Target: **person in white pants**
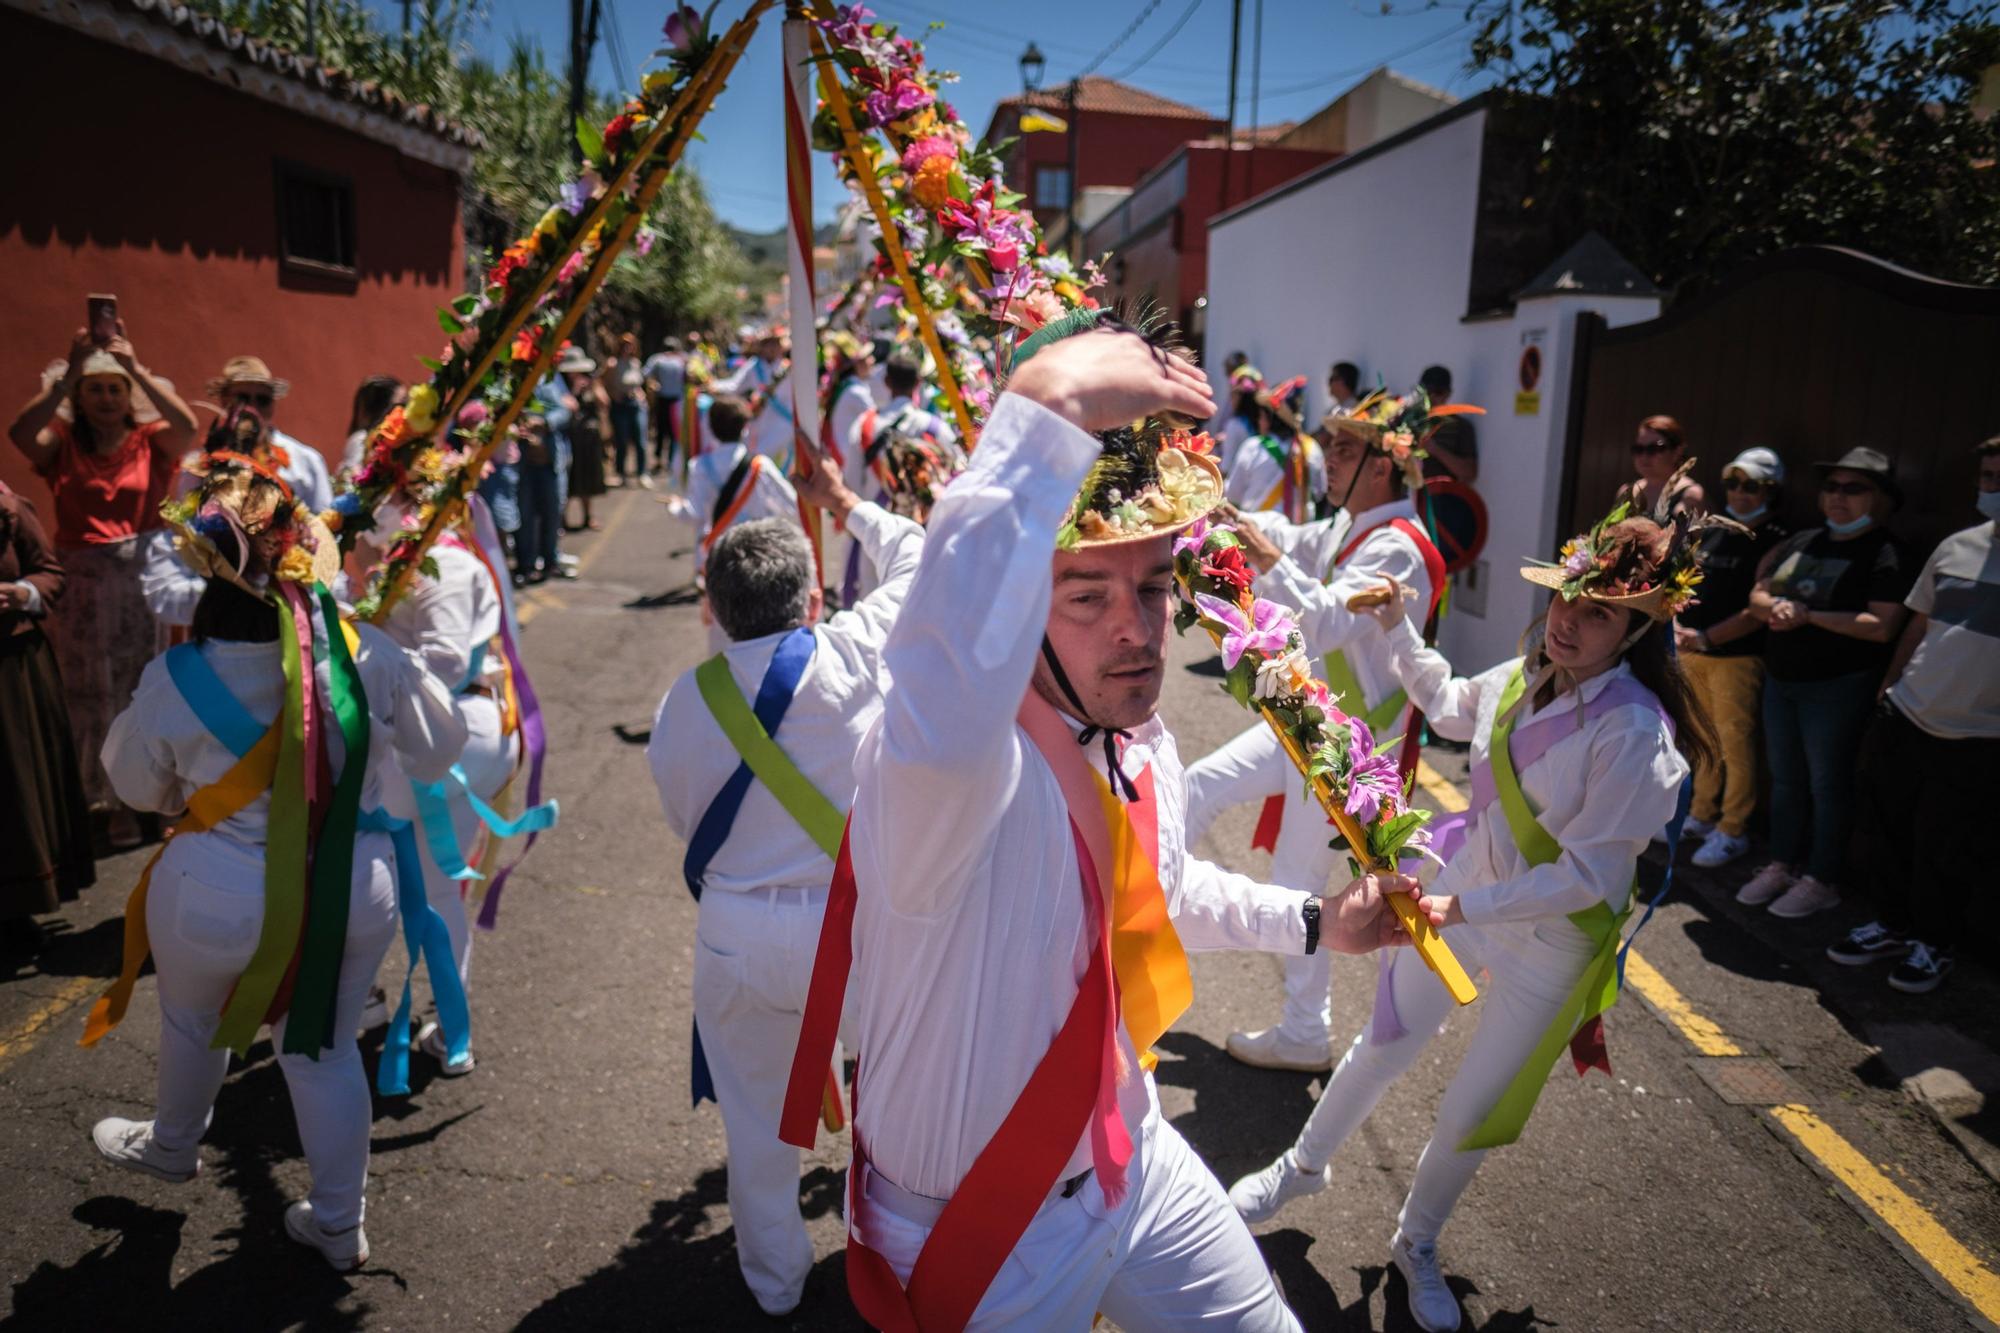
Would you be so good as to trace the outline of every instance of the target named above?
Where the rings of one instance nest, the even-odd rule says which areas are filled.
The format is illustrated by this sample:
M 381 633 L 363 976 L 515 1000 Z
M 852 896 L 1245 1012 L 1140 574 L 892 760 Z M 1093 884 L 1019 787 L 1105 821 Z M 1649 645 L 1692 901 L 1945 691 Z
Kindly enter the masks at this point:
M 799 1303 L 814 1255 L 799 1208 L 800 1151 L 778 1138 L 778 1121 L 834 864 L 831 857 L 760 780 L 729 786 L 744 762 L 706 701 L 695 670 L 677 678 L 657 709 L 647 754 L 668 826 L 691 847 L 685 872 L 699 902 L 693 995 L 699 1047 L 723 1118 L 728 1152 L 727 1189 L 740 1269 L 760 1307 L 774 1316 L 790 1313 Z M 854 496 L 831 466 L 820 466 L 800 484 L 809 499 L 843 521 L 884 581 L 852 609 L 821 620 L 822 592 L 813 576 L 810 548 L 796 522 L 767 518 L 737 525 L 717 540 L 708 567 L 709 604 L 730 641 L 721 658 L 744 699 L 760 698 L 773 673 L 800 670 L 773 739 L 803 777 L 842 815 L 852 802 L 854 751 L 881 710 L 883 646 L 914 575 L 924 538 L 920 526 Z M 717 806 L 737 800 L 733 815 Z
M 1435 595 L 1406 474 L 1367 421 L 1328 417 L 1328 498 L 1342 505 L 1332 518 L 1296 525 L 1274 511 L 1243 515 L 1238 527 L 1259 594 L 1295 612 L 1309 652 L 1323 657 L 1343 709 L 1366 719 L 1378 744 L 1406 734 L 1414 718 L 1393 671 L 1386 641 L 1368 614 L 1348 610 L 1348 599 L 1391 578 L 1413 592 L 1399 607 L 1413 625 L 1423 626 Z M 1241 803 L 1281 801 L 1282 818 L 1272 845 L 1271 881 L 1310 893 L 1323 890 L 1346 855 L 1333 849 L 1328 821 L 1269 727 L 1259 722 L 1189 768 L 1190 841 L 1198 841 L 1221 810 Z M 1275 1026 L 1231 1033 L 1225 1046 L 1232 1058 L 1257 1067 L 1320 1072 L 1333 1065 L 1331 954 L 1323 951 L 1283 959 L 1284 1000 Z
M 1467 680 L 1420 640 L 1393 600 L 1377 609 L 1397 676 L 1440 735 L 1470 741 L 1474 769 L 1472 822 L 1422 902 L 1467 970 L 1488 969 L 1479 1026 L 1442 1100 L 1391 1242 L 1391 1258 L 1407 1279 L 1412 1318 L 1431 1333 L 1459 1328 L 1462 1314 L 1443 1277 L 1436 1246 L 1440 1232 L 1489 1147 L 1514 1141 L 1563 1042 L 1591 1035 L 1604 984 L 1615 977 L 1615 952 L 1640 852 L 1673 815 L 1690 754 L 1711 745 L 1709 729 L 1671 655 L 1667 628 L 1696 568 L 1686 535 L 1643 518 L 1602 524 L 1565 548 L 1565 565 L 1522 570 L 1530 580 L 1559 590 L 1526 653 Z M 1335 1152 L 1425 1047 L 1453 1006 L 1443 986 L 1419 966 L 1392 966 L 1384 1000 L 1340 1061 L 1294 1146 L 1264 1169 L 1235 1182 L 1230 1198 L 1246 1221 L 1267 1221 L 1291 1200 L 1325 1188 Z M 1504 772 L 1494 765 L 1496 731 L 1505 754 Z M 1506 797 L 1509 774 L 1522 801 Z
M 1248 948 L 1304 953 L 1323 921 L 1327 946 L 1352 952 L 1380 946 L 1398 929 L 1372 879 L 1326 900 L 1233 875 L 1184 852 L 1185 782 L 1172 736 L 1155 714 L 1174 599 L 1171 539 L 1219 503 L 1220 479 L 1210 464 L 1114 428 L 1165 410 L 1199 421 L 1213 412 L 1201 373 L 1129 332 L 1097 330 L 1022 350 L 970 464 L 933 510 L 923 562 L 885 651 L 893 682 L 855 760 L 856 800 L 820 955 L 804 1030 L 830 1046 L 843 989 L 851 1002 L 859 1064 L 849 1202 L 848 1291 L 875 1325 L 1084 1331 L 1097 1311 L 1128 1329 L 1297 1330 L 1260 1254 L 1214 1178 L 1160 1112 L 1149 1064 L 1131 1030 L 1140 991 L 1120 983 L 1121 1006 L 1107 1000 L 1110 945 L 1101 904 L 1138 892 L 1165 909 L 1120 944 L 1148 958 L 1152 993 L 1191 997 L 1183 949 Z M 819 1048 L 801 1041 L 783 1123 L 790 1142 L 801 1110 L 808 1139 Z M 1011 1240 L 960 1223 L 1002 1215 L 1022 1219 Z M 852 933 L 832 934 L 836 905 L 852 916 Z M 1111 476 L 1139 476 L 1128 495 Z
M 159 981 L 161 1031 L 155 1116 L 140 1122 L 112 1116 L 97 1123 L 92 1138 L 100 1154 L 115 1165 L 170 1181 L 191 1181 L 200 1170 L 199 1146 L 229 1064 L 229 1048 L 211 1049 L 232 991 L 257 951 L 266 908 L 265 859 L 273 796 L 268 789 L 207 829 L 179 831 L 157 857 L 143 909 Z M 193 640 L 148 664 L 132 703 L 112 725 L 102 756 L 120 797 L 137 808 L 175 816 L 239 764 L 239 752 L 216 735 L 182 687 L 191 674 L 200 675 L 239 709 L 241 726 L 259 732 L 279 716 L 287 695 L 276 610 L 261 594 L 270 576 L 253 549 L 246 562 L 231 531 L 206 540 L 232 572 L 221 578 L 213 565 L 193 619 Z M 349 910 L 332 1005 L 332 1044 L 313 1056 L 285 1050 L 290 1013 L 273 1026 L 272 1039 L 292 1100 L 312 1179 L 311 1192 L 285 1214 L 286 1232 L 343 1270 L 364 1264 L 369 1252 L 362 1228 L 372 1106 L 355 1034 L 364 999 L 395 930 L 394 856 L 388 836 L 365 831 L 354 838 Z M 465 729 L 444 686 L 387 637 L 364 624 L 353 657 L 365 697 L 369 743 L 359 808 L 410 817 L 410 778 L 434 779 L 447 772 L 465 742 Z M 335 742 L 329 759 L 336 778 L 346 761 Z

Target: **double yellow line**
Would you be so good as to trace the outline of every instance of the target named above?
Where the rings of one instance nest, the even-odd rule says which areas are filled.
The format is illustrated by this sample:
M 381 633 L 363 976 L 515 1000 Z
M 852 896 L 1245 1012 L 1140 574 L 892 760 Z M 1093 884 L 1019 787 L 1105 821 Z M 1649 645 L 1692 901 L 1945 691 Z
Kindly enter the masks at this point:
M 1805 1105 L 1793 1103 L 1759 1108 L 1760 1118 L 1800 1156 L 1831 1179 L 1854 1207 L 1922 1270 L 1990 1323 L 2000 1323 L 2000 1277 L 1835 1129 Z M 1625 979 L 1662 1021 L 1679 1032 L 1699 1054 L 1711 1057 L 1741 1057 L 1749 1054 L 1710 1019 L 1700 1013 L 1672 983 L 1633 949 L 1627 953 Z M 1426 762 L 1420 761 L 1416 784 L 1446 813 L 1463 810 L 1468 804 L 1452 784 Z

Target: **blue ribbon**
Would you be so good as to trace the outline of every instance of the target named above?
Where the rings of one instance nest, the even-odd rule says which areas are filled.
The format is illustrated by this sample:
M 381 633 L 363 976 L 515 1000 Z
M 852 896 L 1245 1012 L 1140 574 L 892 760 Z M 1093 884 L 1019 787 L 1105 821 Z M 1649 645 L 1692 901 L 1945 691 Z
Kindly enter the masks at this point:
M 182 643 L 169 649 L 165 655 L 168 671 L 177 689 L 201 723 L 238 758 L 248 754 L 262 738 L 270 724 L 260 722 L 236 699 L 193 643 Z
M 704 812 L 690 841 L 684 864 L 684 878 L 691 894 L 699 903 L 707 867 L 727 839 L 754 777 L 747 762 L 740 763 Z M 779 642 L 763 677 L 751 709 L 767 734 L 774 737 L 816 648 L 816 638 L 808 627 L 797 627 Z M 717 1098 L 696 1021 L 693 1034 L 691 1083 L 692 1105 Z
M 469 1053 L 469 1006 L 444 918 L 428 902 L 413 824 L 378 809 L 361 813 L 359 830 L 390 833 L 395 853 L 398 904 L 409 961 L 398 1007 L 386 1033 L 376 1081 L 377 1092 L 385 1096 L 408 1094 L 409 1053 L 412 1036 L 413 979 L 419 957 L 426 964 L 449 1061 L 458 1062 Z

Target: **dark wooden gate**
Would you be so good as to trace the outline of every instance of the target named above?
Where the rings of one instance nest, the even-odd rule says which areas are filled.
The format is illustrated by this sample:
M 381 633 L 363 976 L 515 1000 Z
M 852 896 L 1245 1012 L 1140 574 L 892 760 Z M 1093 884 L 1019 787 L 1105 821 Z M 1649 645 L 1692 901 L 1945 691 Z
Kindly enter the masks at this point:
M 1847 250 L 1814 247 L 1785 252 L 1750 265 L 1723 284 L 1650 321 L 1610 330 L 1593 312 L 1579 315 L 1561 500 L 1561 535 L 1578 531 L 1604 512 L 1616 488 L 1633 475 L 1629 449 L 1640 418 L 1662 412 L 1684 423 L 1699 480 L 1719 507 L 1721 469 L 1739 450 L 1760 444 L 1777 450 L 1788 470 L 1782 512 L 1795 527 L 1818 523 L 1816 460 L 1830 460 L 1859 444 L 1890 456 L 1905 496 L 1894 529 L 1926 553 L 1941 536 L 1975 523 L 1973 445 L 2000 432 L 2000 290 L 1937 281 Z

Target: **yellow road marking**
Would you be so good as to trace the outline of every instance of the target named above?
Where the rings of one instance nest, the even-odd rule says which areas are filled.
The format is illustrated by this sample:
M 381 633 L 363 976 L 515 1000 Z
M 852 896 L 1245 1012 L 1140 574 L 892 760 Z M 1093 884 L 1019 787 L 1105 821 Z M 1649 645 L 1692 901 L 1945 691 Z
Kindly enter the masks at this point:
M 1416 784 L 1435 802 L 1440 813 L 1455 813 L 1466 809 L 1469 803 L 1449 780 L 1420 758 L 1416 772 Z
M 1925 1208 L 1896 1185 L 1836 1131 L 1802 1105 L 1783 1105 L 1766 1108 L 1767 1114 L 1901 1241 L 1989 1321 L 2000 1322 L 2000 1278 L 1933 1218 Z
M 1681 993 L 1634 949 L 1627 952 L 1625 980 L 1660 1016 L 1682 1033 L 1689 1043 L 1706 1056 L 1740 1056 L 1746 1054 L 1716 1024 L 1696 1011 Z
M 36 1009 L 0 1041 L 0 1067 L 33 1046 L 63 1014 L 88 997 L 101 984 L 98 979 L 82 976 L 69 979 L 60 989 L 55 997 Z
M 524 626 L 537 615 L 540 609 L 561 609 L 565 604 L 562 598 L 543 584 L 529 592 L 523 592 L 517 599 L 516 623 Z M 580 557 L 576 571 L 580 575 L 589 569 L 597 557 L 609 544 L 612 536 L 638 506 L 627 503 L 619 506 L 590 549 Z

